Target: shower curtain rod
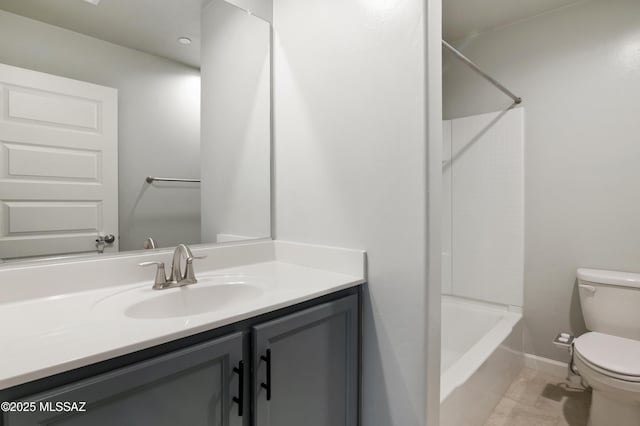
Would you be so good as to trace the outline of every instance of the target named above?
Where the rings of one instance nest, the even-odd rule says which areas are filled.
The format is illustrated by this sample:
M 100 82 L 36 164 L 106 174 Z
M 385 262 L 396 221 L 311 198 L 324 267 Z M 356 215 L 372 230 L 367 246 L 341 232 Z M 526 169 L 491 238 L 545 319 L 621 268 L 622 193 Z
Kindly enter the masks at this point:
M 501 91 L 508 96 L 513 100 L 516 105 L 522 103 L 522 98 L 517 96 L 512 92 L 492 77 L 485 72 L 469 59 L 459 51 L 452 46 L 444 40 L 442 40 L 442 45 L 447 49 L 453 53 L 457 58 L 466 64 L 476 72 L 495 86 Z

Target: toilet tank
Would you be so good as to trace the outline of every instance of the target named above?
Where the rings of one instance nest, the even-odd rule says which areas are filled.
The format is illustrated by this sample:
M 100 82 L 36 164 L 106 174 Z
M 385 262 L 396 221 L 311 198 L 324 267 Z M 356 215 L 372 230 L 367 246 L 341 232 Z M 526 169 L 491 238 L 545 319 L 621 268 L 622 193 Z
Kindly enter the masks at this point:
M 580 301 L 586 326 L 589 330 L 637 340 L 640 340 L 640 273 L 633 273 L 580 268 L 577 273 Z

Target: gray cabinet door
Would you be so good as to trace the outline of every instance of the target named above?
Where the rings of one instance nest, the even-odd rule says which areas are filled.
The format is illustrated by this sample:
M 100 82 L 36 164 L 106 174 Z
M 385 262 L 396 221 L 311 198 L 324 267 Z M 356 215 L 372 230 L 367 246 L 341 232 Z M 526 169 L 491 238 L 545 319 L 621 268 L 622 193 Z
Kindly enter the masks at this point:
M 321 305 L 259 325 L 253 328 L 255 373 L 254 382 L 255 426 L 356 426 L 358 421 L 358 329 L 359 325 L 357 295 Z
M 64 401 L 86 401 L 86 412 L 61 413 L 37 411 L 32 413 L 7 413 L 4 419 L 6 426 L 26 426 L 45 425 L 68 426 L 147 426 L 174 426 L 178 425 L 201 426 L 243 426 L 242 417 L 238 416 L 238 404 L 232 400 L 239 395 L 239 374 L 233 370 L 238 367 L 243 355 L 243 333 L 237 333 L 232 335 L 164 355 L 44 393 L 27 399 L 38 404 L 48 402 L 53 404 Z

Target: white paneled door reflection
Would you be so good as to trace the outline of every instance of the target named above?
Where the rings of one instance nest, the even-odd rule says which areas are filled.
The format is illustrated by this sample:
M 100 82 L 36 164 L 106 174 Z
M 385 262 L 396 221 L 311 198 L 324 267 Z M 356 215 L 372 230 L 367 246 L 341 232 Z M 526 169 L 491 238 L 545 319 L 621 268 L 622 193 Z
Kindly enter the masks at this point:
M 117 90 L 83 82 L 0 64 L 0 259 L 55 255 L 96 251 L 96 236 L 101 233 L 118 234 L 117 197 Z M 104 251 L 117 251 L 117 238 L 114 244 L 106 247 Z

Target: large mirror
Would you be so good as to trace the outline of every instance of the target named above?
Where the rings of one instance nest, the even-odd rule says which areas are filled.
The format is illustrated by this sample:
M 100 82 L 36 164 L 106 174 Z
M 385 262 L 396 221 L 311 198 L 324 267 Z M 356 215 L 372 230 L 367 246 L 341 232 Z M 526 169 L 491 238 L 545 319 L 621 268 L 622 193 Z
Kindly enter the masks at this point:
M 270 237 L 271 117 L 271 0 L 0 0 L 0 258 L 3 262 L 57 256 L 100 254 L 188 244 L 215 243 Z

